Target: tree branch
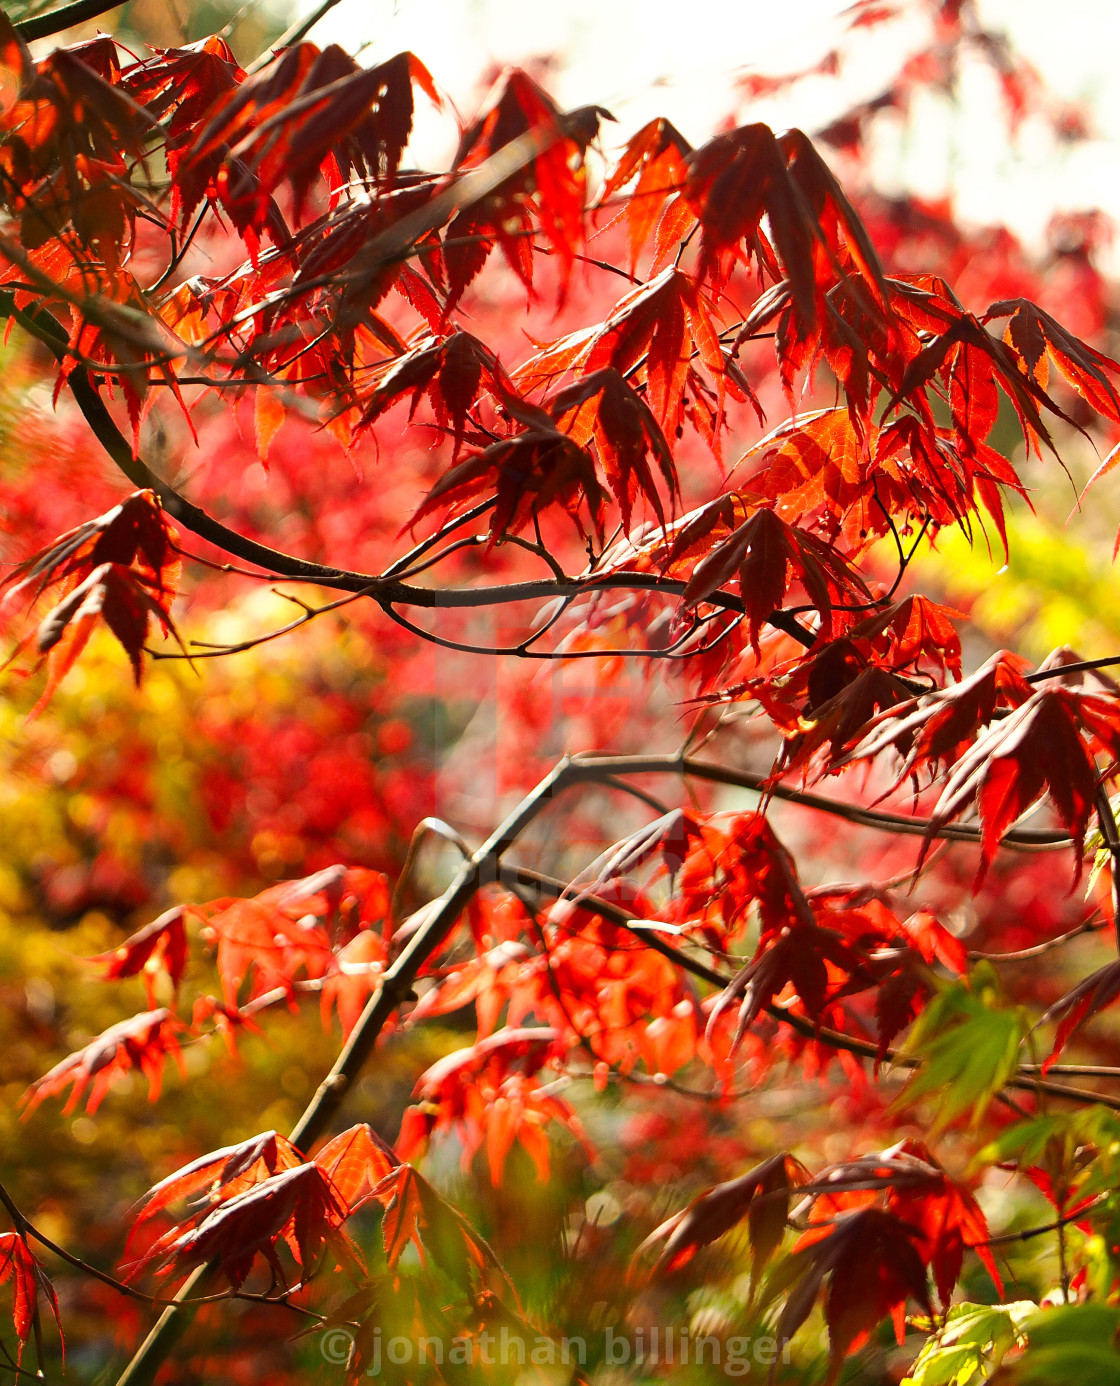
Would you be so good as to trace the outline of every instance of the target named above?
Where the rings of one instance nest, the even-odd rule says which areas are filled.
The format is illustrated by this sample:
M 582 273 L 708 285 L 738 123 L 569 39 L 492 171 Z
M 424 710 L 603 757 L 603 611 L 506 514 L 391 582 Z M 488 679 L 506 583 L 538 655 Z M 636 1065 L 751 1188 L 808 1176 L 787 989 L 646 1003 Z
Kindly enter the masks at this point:
M 124 0 L 73 0 L 73 2 L 18 22 L 13 26 L 20 37 L 27 43 L 57 34 L 122 6 Z
M 248 65 L 246 71 L 252 75 L 268 64 L 277 52 L 300 43 L 322 18 L 340 2 L 340 0 L 321 0 L 320 4 L 302 19 L 294 23 Z
M 1089 1203 L 1062 1217 L 1048 1223 L 1019 1231 L 1001 1234 L 972 1245 L 993 1246 L 1004 1246 L 1027 1241 L 1039 1236 L 1062 1229 L 1066 1226 L 1083 1220 L 1092 1210 L 1104 1200 L 1107 1195 L 1101 1194 L 1092 1199 Z
M 574 597 L 601 590 L 640 590 L 682 596 L 686 583 L 650 573 L 626 573 L 561 580 L 543 579 L 486 587 L 432 589 L 412 586 L 389 576 L 378 576 L 318 564 L 266 546 L 225 526 L 187 499 L 150 469 L 133 451 L 103 402 L 87 371 L 79 367 L 71 372 L 66 380 L 83 416 L 108 456 L 135 487 L 154 491 L 169 516 L 199 537 L 243 561 L 255 564 L 266 570 L 262 577 L 281 577 L 368 596 L 388 612 L 394 604 L 433 609 L 470 609 L 567 596 Z M 55 317 L 41 306 L 32 311 L 16 309 L 10 294 L 0 295 L 0 316 L 12 316 L 61 360 L 65 355 L 66 335 Z M 768 622 L 809 648 L 816 639 L 792 614 L 778 610 L 769 615 Z M 745 611 L 741 598 L 717 591 L 706 598 L 708 603 L 739 614 Z
M 885 1062 L 895 1067 L 914 1070 L 921 1067 L 922 1060 L 890 1047 L 881 1054 L 878 1045 L 813 1022 L 810 1018 L 795 1014 L 770 1002 L 763 1008 L 770 1017 L 806 1038 L 875 1062 Z M 583 894 L 580 901 L 612 922 L 635 933 L 644 945 L 659 953 L 684 971 L 721 989 L 727 986 L 731 978 L 670 944 L 652 931 L 634 930 L 635 918 L 619 907 L 592 895 Z M 1120 1111 L 1120 1099 L 1044 1079 L 1039 1065 L 1023 1064 L 1005 1086 L 1036 1093 L 1041 1091 L 1058 1098 L 1084 1104 L 1097 1104 Z M 557 898 L 570 888 L 566 883 L 524 867 L 500 866 L 499 879 L 524 886 L 529 885 Z M 1087 1066 L 1065 1066 L 1061 1071 L 1085 1076 L 1116 1077 L 1118 1070 L 1102 1068 L 1094 1070 Z
M 928 818 L 907 816 L 844 802 L 782 784 L 774 784 L 764 775 L 705 762 L 686 756 L 632 756 L 600 757 L 594 762 L 611 768 L 612 774 L 625 775 L 663 773 L 690 776 L 710 782 L 751 790 L 760 794 L 830 814 L 857 825 L 902 835 L 925 836 L 939 840 L 979 842 L 980 828 L 970 824 L 934 825 Z M 1002 845 L 1021 850 L 1054 850 L 1068 848 L 1072 839 L 1058 830 L 1013 829 L 1002 836 Z M 592 761 L 589 755 L 580 760 Z
M 371 1053 L 386 1022 L 410 994 L 413 982 L 421 966 L 451 930 L 465 906 L 482 884 L 494 879 L 499 858 L 556 794 L 574 783 L 597 778 L 599 774 L 564 757 L 461 868 L 443 895 L 423 911 L 422 922 L 385 973 L 330 1071 L 290 1134 L 291 1141 L 305 1151 L 319 1139 Z M 119 1379 L 118 1386 L 148 1386 L 190 1321 L 192 1311 L 180 1301 L 166 1309 Z M 213 1267 L 203 1265 L 182 1286 L 177 1299 L 186 1299 L 200 1281 L 213 1274 Z
M 442 895 L 412 916 L 416 927 L 385 973 L 335 1062 L 289 1135 L 294 1145 L 307 1152 L 323 1134 L 375 1047 L 385 1024 L 411 994 L 413 983 L 424 963 L 442 943 L 475 893 L 484 885 L 500 879 L 502 856 L 553 799 L 577 784 L 611 783 L 632 774 L 671 773 L 775 794 L 762 777 L 676 756 L 582 756 L 562 758 L 463 865 Z M 116 1386 L 151 1386 L 154 1376 L 190 1322 L 192 1291 L 214 1273 L 208 1264 L 194 1272 L 162 1315 L 119 1379 Z M 899 1066 L 917 1068 L 921 1060 L 889 1050 L 880 1057 L 878 1045 L 836 1031 L 772 1005 L 767 1012 L 803 1036 L 872 1060 L 885 1058 Z M 784 797 L 846 817 L 856 813 L 869 816 L 851 819 L 891 831 L 928 832 L 928 820 L 900 819 L 790 790 Z M 1112 1098 L 1023 1073 L 1010 1078 L 1006 1085 L 1082 1103 L 1098 1103 L 1120 1111 L 1120 1097 Z M 728 978 L 651 935 L 641 934 L 645 944 L 668 954 L 675 964 L 723 989 Z M 1052 834 L 1019 834 L 1037 845 L 1067 845 L 1069 840 Z M 973 839 L 980 831 L 957 825 L 956 832 Z M 948 826 L 936 835 L 949 835 Z

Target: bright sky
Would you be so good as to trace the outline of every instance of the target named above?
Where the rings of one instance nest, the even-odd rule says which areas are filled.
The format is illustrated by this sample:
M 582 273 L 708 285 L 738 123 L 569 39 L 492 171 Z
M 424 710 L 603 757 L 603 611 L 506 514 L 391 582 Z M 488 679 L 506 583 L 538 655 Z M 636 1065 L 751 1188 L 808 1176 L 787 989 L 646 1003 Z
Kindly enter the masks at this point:
M 603 0 L 342 0 L 311 35 L 318 43 L 338 42 L 372 62 L 408 48 L 423 60 L 465 116 L 475 108 L 479 78 L 491 66 L 556 56 L 545 85 L 563 107 L 604 104 L 618 117 L 620 141 L 656 114 L 668 116 L 697 145 L 735 109 L 734 79 L 747 72 L 776 74 L 804 68 L 845 40 L 845 0 Z M 981 0 L 981 13 L 989 26 L 1010 29 L 1018 46 L 1063 98 L 1089 101 L 1101 139 L 1079 149 L 1054 150 L 1038 125 L 1028 122 L 1016 151 L 1001 140 L 994 85 L 980 63 L 964 82 L 965 112 L 953 123 L 930 105 L 905 146 L 887 140 L 878 155 L 881 178 L 904 180 L 923 194 L 938 195 L 952 179 L 963 216 L 980 223 L 1002 218 L 1030 240 L 1037 240 L 1055 203 L 1072 210 L 1101 205 L 1120 221 L 1120 86 L 1115 77 L 1115 55 L 1120 49 L 1120 2 L 1110 0 Z M 842 109 L 853 92 L 865 97 L 877 93 L 896 53 L 922 32 L 918 24 L 905 21 L 856 34 L 842 80 L 804 83 L 791 103 L 759 103 L 748 118 L 814 128 Z M 423 161 L 446 155 L 450 125 L 425 114 L 418 125 L 416 155 Z

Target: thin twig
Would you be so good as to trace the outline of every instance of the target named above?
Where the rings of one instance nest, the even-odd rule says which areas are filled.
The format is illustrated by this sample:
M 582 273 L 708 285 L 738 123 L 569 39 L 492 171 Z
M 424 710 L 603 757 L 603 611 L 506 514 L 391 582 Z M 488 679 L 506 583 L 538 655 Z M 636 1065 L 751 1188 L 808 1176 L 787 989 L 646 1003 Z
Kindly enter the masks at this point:
M 1105 1199 L 1108 1195 L 1100 1194 L 1093 1198 L 1089 1203 L 1070 1213 L 1049 1223 L 1018 1231 L 1001 1234 L 991 1237 L 982 1242 L 971 1244 L 978 1246 L 1001 1246 L 1024 1242 L 1045 1234 L 1058 1231 L 1071 1224 L 1083 1220 L 1090 1211 Z
M 1088 933 L 1097 931 L 1104 927 L 1104 921 L 1096 915 L 1063 934 L 1039 944 L 1023 949 L 998 953 L 993 953 L 969 949 L 968 956 L 971 961 L 987 961 L 995 963 L 1007 963 L 1034 959 L 1058 948 L 1071 941 Z
M 249 64 L 246 69 L 248 75 L 253 75 L 272 61 L 278 51 L 299 44 L 315 26 L 338 4 L 341 0 L 321 0 L 320 4 L 302 19 L 294 23 Z

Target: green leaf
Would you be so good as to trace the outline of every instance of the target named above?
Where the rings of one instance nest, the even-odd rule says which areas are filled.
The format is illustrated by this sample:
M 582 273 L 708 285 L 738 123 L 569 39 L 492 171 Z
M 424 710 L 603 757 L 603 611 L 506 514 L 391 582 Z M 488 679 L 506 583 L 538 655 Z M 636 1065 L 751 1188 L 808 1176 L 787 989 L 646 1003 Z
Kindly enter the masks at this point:
M 1057 1173 L 1069 1183 L 1068 1203 L 1115 1189 L 1120 1171 L 1120 1116 L 1099 1104 L 1074 1111 L 1032 1118 L 1013 1124 L 978 1151 L 972 1162 L 972 1170 L 1013 1160 L 1019 1167 L 1042 1166 L 1054 1177 Z
M 1093 852 L 1093 867 L 1086 883 L 1085 898 L 1092 899 L 1097 881 L 1102 871 L 1111 861 L 1111 853 L 1104 841 L 1099 822 L 1088 833 L 1086 839 L 1086 852 Z M 1120 828 L 1120 795 L 1112 795 L 1108 801 L 1114 821 Z
M 1120 1334 L 1120 1308 L 1097 1303 L 1053 1307 L 1031 1314 L 1023 1324 L 1029 1345 L 1021 1357 L 1000 1375 L 1000 1382 L 1015 1386 L 1052 1386 L 1056 1383 L 1074 1383 L 1078 1386 L 1117 1386 L 1120 1381 L 1120 1352 L 1116 1349 Z
M 994 1095 L 1003 1087 L 1017 1066 L 1019 1049 L 1031 1023 L 1026 1009 L 1001 1007 L 995 976 L 990 966 L 981 963 L 967 979 L 945 986 L 918 1017 L 903 1051 L 924 1060 L 920 1068 L 890 1110 L 900 1111 L 925 1095 L 936 1092 L 940 1100 L 930 1133 L 938 1134 L 956 1118 L 971 1109 L 971 1126 L 977 1126 Z
M 1082 1345 L 1115 1350 L 1120 1340 L 1120 1308 L 1099 1303 L 1089 1303 L 1080 1305 L 1064 1305 L 1039 1311 L 1028 1319 L 1024 1325 L 1031 1348 L 1053 1348 Z M 1113 1379 L 1120 1382 L 1120 1353 L 1115 1357 L 1117 1376 Z
M 972 1169 L 1004 1162 L 1014 1157 L 1019 1165 L 1039 1164 L 1050 1142 L 1064 1137 L 1071 1131 L 1072 1119 L 1080 1119 L 1083 1115 L 1082 1111 L 1036 1117 L 1018 1122 L 1002 1131 L 976 1153 L 972 1163 Z
M 1000 1364 L 1009 1348 L 1025 1340 L 1020 1326 L 1038 1307 L 1031 1301 L 1018 1301 L 1010 1304 L 993 1306 L 968 1303 L 959 1304 L 950 1309 L 944 1328 L 925 1343 L 902 1386 L 969 1386 L 986 1381 Z
M 1120 1381 L 1120 1354 L 1111 1349 L 1088 1345 L 1071 1343 L 1056 1347 L 1028 1351 L 999 1378 L 1010 1386 L 1053 1386 L 1059 1383 L 1074 1383 L 1078 1386 L 1117 1386 Z

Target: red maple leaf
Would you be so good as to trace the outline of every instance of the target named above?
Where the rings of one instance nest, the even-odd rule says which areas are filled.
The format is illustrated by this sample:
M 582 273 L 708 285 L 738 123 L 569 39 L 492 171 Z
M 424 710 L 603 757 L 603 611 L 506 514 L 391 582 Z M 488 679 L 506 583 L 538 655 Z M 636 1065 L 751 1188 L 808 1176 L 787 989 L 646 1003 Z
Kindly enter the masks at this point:
M 292 186 L 297 219 L 313 179 L 321 173 L 335 189 L 353 175 L 371 183 L 392 185 L 411 128 L 413 115 L 413 83 L 423 88 L 438 106 L 439 98 L 429 73 L 410 52 L 364 70 L 336 44 L 322 50 L 305 41 L 290 48 L 258 74 L 239 82 L 208 108 L 179 154 L 177 173 L 182 218 L 188 218 L 204 195 L 221 203 L 253 249 L 259 232 L 266 228 L 279 244 L 288 242 L 287 229 L 272 196 L 283 181 Z
M 114 950 L 98 955 L 90 960 L 104 965 L 104 978 L 114 980 L 141 974 L 145 985 L 149 1006 L 154 1008 L 154 981 L 156 972 L 162 967 L 177 990 L 186 968 L 188 948 L 184 923 L 184 908 L 179 906 L 166 911 L 156 919 L 127 938 Z
M 1110 1005 L 1120 996 L 1120 963 L 1113 962 L 1095 971 L 1079 982 L 1049 1007 L 1039 1019 L 1035 1028 L 1054 1020 L 1059 1021 L 1052 1049 L 1042 1066 L 1044 1075 L 1057 1059 L 1065 1046 L 1090 1018 Z
M 666 199 L 682 189 L 687 175 L 686 161 L 692 147 L 668 120 L 658 118 L 649 122 L 630 139 L 623 154 L 607 179 L 600 195 L 599 206 L 610 205 L 609 200 L 636 177 L 636 184 L 625 200 L 621 215 L 627 222 L 632 271 L 658 219 L 662 213 Z
M 29 1087 L 22 1100 L 25 1120 L 46 1097 L 56 1095 L 73 1083 L 73 1088 L 63 1109 L 64 1116 L 73 1111 L 92 1081 L 86 1108 L 89 1113 L 95 1112 L 115 1077 L 138 1066 L 149 1081 L 149 1101 L 155 1101 L 159 1095 L 164 1064 L 169 1055 L 183 1068 L 177 1035 L 187 1029 L 182 1021 L 165 1007 L 133 1016 L 108 1028 L 82 1048 L 70 1054 Z
M 365 1123 L 360 1123 L 332 1138 L 314 1155 L 314 1161 L 326 1174 L 343 1203 L 352 1211 L 365 1201 L 401 1163 L 392 1148 Z
M 52 1283 L 42 1268 L 23 1235 L 18 1232 L 0 1234 L 0 1286 L 11 1279 L 13 1284 L 13 1326 L 18 1340 L 17 1367 L 22 1358 L 22 1352 L 33 1331 L 37 1310 L 38 1297 L 41 1291 L 50 1308 L 61 1338 L 62 1334 L 58 1301 Z M 65 1343 L 63 1338 L 63 1362 L 65 1359 Z
M 177 535 L 152 491 L 139 491 L 103 515 L 59 536 L 48 548 L 19 564 L 3 582 L 10 587 L 3 601 L 7 607 L 21 597 L 34 601 L 55 587 L 64 594 L 31 635 L 24 637 L 10 656 L 8 663 L 33 641 L 40 656 L 49 656 L 48 683 L 32 715 L 42 709 L 89 639 L 97 622 L 103 619 L 129 657 L 137 684 L 141 674 L 141 656 L 152 616 L 179 640 L 169 611 L 178 586 L 180 567 Z
M 788 1216 L 790 1197 L 795 1189 L 811 1180 L 809 1172 L 792 1154 L 777 1154 L 740 1176 L 709 1189 L 694 1199 L 688 1206 L 659 1225 L 638 1248 L 637 1256 L 661 1243 L 665 1242 L 652 1274 L 673 1273 L 691 1261 L 700 1248 L 718 1239 L 746 1216 L 752 1257 L 752 1281 L 756 1279 L 780 1242 Z
M 484 198 L 461 210 L 444 232 L 443 251 L 448 277 L 448 312 L 482 268 L 496 243 L 511 267 L 531 292 L 534 275 L 532 240 L 537 227 L 560 261 L 562 286 L 566 281 L 576 252 L 582 243 L 586 182 L 582 156 L 597 132 L 600 118 L 612 118 L 602 107 L 588 107 L 564 114 L 538 84 L 522 70 L 509 67 L 498 77 L 478 116 L 463 129 L 452 169 L 457 173 L 478 167 L 518 139 L 530 142 L 530 156 L 523 166 Z
M 203 1262 L 215 1265 L 235 1290 L 240 1288 L 258 1255 L 262 1255 L 272 1271 L 274 1282 L 288 1284 L 276 1251 L 280 1242 L 286 1243 L 305 1278 L 312 1274 L 325 1249 L 330 1246 L 340 1261 L 361 1269 L 356 1250 L 341 1228 L 349 1212 L 332 1186 L 329 1176 L 316 1163 L 300 1163 L 268 1176 L 198 1212 L 159 1237 L 140 1259 L 129 1266 L 126 1275 L 132 1280 L 149 1268 L 164 1274 L 180 1274 Z
M 839 1214 L 829 1226 L 806 1233 L 795 1247 L 786 1277 L 799 1275 L 778 1321 L 776 1334 L 784 1344 L 805 1320 L 826 1280 L 825 1316 L 830 1342 L 829 1384 L 836 1380 L 844 1357 L 857 1349 L 888 1314 L 893 1317 L 900 1332 L 906 1299 L 911 1299 L 932 1316 L 927 1280 L 923 1232 L 889 1212 L 871 1206 Z
M 719 542 L 698 562 L 682 596 L 688 606 L 701 602 L 728 583 L 737 582 L 746 615 L 748 637 L 758 654 L 760 635 L 771 614 L 780 609 L 796 575 L 813 606 L 822 616 L 822 634 L 829 635 L 833 603 L 851 599 L 866 600 L 870 595 L 862 578 L 829 544 L 779 518 L 773 510 L 762 507 Z

